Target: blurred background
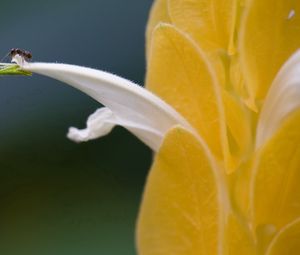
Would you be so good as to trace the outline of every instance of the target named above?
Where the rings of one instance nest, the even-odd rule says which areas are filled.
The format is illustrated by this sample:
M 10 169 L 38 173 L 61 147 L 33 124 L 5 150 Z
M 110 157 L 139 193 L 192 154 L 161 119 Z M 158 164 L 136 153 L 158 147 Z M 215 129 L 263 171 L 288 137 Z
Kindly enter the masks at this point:
M 136 254 L 134 240 L 136 219 L 145 180 L 151 161 L 151 151 L 127 131 L 119 127 L 106 137 L 86 143 L 76 144 L 66 139 L 66 134 L 69 126 L 84 128 L 87 117 L 97 109 L 100 105 L 87 96 L 57 81 L 36 75 L 32 77 L 0 77 L 0 253 L 7 255 L 61 255 Z M 1 33 L 0 56 L 5 56 L 11 48 L 17 47 L 32 51 L 34 61 L 62 62 L 87 66 L 108 71 L 142 84 L 145 76 L 144 39 L 145 26 L 152 0 L 76 0 L 72 1 L 64 0 L 40 1 L 36 0 L 18 1 L 1 0 L 0 13 L 0 28 Z

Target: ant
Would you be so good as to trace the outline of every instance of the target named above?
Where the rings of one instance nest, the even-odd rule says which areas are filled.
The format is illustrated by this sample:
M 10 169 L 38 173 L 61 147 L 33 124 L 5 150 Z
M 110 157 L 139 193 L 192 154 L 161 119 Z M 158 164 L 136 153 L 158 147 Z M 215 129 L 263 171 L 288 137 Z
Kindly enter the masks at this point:
M 28 61 L 29 60 L 32 58 L 32 54 L 28 51 L 17 48 L 12 48 L 9 53 L 8 55 L 13 58 L 14 56 L 18 54 L 19 55 L 24 58 L 24 59 Z

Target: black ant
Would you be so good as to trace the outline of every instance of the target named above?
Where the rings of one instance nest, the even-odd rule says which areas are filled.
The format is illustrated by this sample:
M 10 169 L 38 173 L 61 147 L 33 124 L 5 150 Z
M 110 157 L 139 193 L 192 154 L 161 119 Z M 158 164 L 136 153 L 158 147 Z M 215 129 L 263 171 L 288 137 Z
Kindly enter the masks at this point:
M 32 54 L 28 51 L 17 48 L 12 48 L 9 53 L 8 55 L 12 58 L 18 54 L 19 55 L 24 58 L 24 59 L 28 61 L 29 60 L 32 58 Z

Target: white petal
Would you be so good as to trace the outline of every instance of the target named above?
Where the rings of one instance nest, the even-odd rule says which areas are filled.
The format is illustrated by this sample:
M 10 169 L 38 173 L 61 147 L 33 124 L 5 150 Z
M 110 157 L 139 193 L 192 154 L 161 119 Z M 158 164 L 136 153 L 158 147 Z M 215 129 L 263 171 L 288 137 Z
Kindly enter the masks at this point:
M 108 134 L 113 128 L 117 123 L 116 119 L 114 115 L 111 110 L 105 107 L 104 107 L 97 110 L 92 114 L 89 117 L 87 121 L 87 125 L 86 129 L 80 130 L 76 128 L 72 127 L 69 128 L 69 131 L 67 135 L 68 138 L 76 142 L 81 142 L 90 140 L 95 139 Z
M 290 58 L 283 66 L 277 75 L 269 91 L 264 103 L 261 113 L 257 128 L 256 145 L 257 148 L 266 142 L 274 133 L 287 115 L 300 107 L 300 51 L 296 51 Z
M 55 63 L 28 63 L 17 55 L 13 60 L 24 70 L 44 75 L 64 82 L 78 89 L 87 94 L 110 109 L 113 114 L 117 124 L 123 126 L 134 134 L 151 148 L 157 151 L 166 132 L 174 125 L 180 125 L 196 134 L 196 132 L 184 118 L 169 105 L 152 93 L 136 84 L 118 76 L 102 71 L 84 67 L 72 65 Z M 69 135 L 76 140 L 81 140 L 89 139 L 88 136 L 104 135 L 103 127 L 100 123 L 102 117 L 94 116 L 96 120 L 92 124 L 88 125 L 88 131 L 80 133 L 73 129 Z M 101 131 L 96 131 L 98 125 Z M 106 123 L 109 120 L 105 119 Z

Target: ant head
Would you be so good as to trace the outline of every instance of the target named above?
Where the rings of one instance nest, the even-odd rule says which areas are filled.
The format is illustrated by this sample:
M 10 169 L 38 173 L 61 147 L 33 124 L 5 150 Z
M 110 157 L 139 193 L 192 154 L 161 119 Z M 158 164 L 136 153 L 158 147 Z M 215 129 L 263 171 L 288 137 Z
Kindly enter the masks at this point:
M 10 55 L 12 56 L 16 54 L 16 50 L 18 50 L 16 48 L 12 48 L 10 51 Z

